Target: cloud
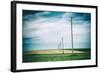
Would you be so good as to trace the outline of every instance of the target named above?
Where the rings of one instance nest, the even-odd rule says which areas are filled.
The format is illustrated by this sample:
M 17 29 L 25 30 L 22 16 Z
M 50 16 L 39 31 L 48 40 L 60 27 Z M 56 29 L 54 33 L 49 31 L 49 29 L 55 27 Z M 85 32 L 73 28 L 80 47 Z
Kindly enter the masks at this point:
M 68 45 L 64 46 L 67 48 L 67 47 L 71 48 L 71 24 L 70 20 L 71 22 L 71 17 L 73 17 L 73 35 L 75 40 L 73 41 L 78 44 L 74 44 L 77 46 L 75 47 L 89 47 L 87 48 L 91 47 L 89 46 L 84 45 L 85 44 L 90 43 L 90 34 L 89 36 L 90 32 L 90 14 L 88 13 L 71 13 L 61 12 L 43 11 L 39 12 L 37 11 L 33 11 L 33 15 L 32 12 L 28 14 L 27 12 L 29 11 L 26 11 L 27 14 L 24 14 L 23 17 L 23 34 L 24 40 L 25 42 L 23 43 L 28 44 L 26 43 L 36 45 L 36 44 L 39 46 L 37 47 L 38 46 L 33 47 L 35 46 L 30 45 L 32 46 L 30 47 L 34 49 L 35 47 L 41 49 L 45 48 L 49 49 L 47 48 L 57 48 L 58 42 L 60 42 L 62 37 L 64 38 L 64 43 Z M 84 46 L 80 45 L 82 46 L 77 45 L 80 43 L 85 43 L 82 45 Z

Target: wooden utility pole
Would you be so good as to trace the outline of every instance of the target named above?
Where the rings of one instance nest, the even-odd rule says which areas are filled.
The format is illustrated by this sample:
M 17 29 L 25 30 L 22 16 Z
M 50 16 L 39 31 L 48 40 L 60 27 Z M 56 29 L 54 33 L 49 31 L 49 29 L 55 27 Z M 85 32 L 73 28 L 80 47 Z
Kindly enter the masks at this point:
M 74 53 L 73 46 L 73 27 L 72 16 L 71 18 L 71 37 L 72 49 L 72 53 Z

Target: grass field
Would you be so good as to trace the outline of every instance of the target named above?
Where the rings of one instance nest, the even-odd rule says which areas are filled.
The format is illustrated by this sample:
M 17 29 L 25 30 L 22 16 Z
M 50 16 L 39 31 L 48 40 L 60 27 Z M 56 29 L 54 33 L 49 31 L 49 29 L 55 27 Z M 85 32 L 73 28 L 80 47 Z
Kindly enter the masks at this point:
M 30 62 L 43 62 L 56 61 L 63 61 L 76 60 L 82 60 L 91 59 L 91 56 L 90 49 L 74 49 L 74 53 L 73 54 L 71 49 L 64 50 L 64 52 L 63 54 L 63 50 L 57 50 L 53 49 L 55 50 L 39 50 L 24 52 L 23 55 L 23 61 L 24 63 L 27 62 L 25 63 Z

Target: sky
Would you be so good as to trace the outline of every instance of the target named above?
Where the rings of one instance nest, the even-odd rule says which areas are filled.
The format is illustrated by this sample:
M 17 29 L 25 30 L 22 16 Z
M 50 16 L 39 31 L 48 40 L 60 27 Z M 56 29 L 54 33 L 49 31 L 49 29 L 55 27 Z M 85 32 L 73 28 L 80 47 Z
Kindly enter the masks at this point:
M 91 31 L 91 14 L 89 13 L 70 12 L 51 11 L 44 11 L 28 10 L 23 10 L 23 14 L 22 18 L 23 16 L 22 22 L 23 20 L 23 26 L 22 30 L 23 34 L 23 49 L 24 51 L 39 50 L 54 49 L 58 49 L 58 45 L 62 40 L 63 37 L 64 48 L 69 48 L 67 49 L 72 48 L 71 35 L 71 19 L 72 17 L 73 33 L 73 44 L 74 48 L 91 48 L 91 40 L 90 36 L 91 32 L 90 29 Z

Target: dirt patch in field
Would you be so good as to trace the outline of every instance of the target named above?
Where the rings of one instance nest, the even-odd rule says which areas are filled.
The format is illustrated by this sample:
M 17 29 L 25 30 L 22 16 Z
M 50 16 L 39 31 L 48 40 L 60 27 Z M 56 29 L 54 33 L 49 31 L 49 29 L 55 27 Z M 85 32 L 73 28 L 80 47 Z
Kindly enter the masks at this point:
M 70 53 L 72 53 L 72 50 L 39 50 L 35 50 L 33 51 L 25 52 L 25 54 L 59 54 L 64 52 L 62 51 L 64 51 L 65 54 Z M 87 52 L 79 51 L 74 50 L 73 53 L 85 53 Z

